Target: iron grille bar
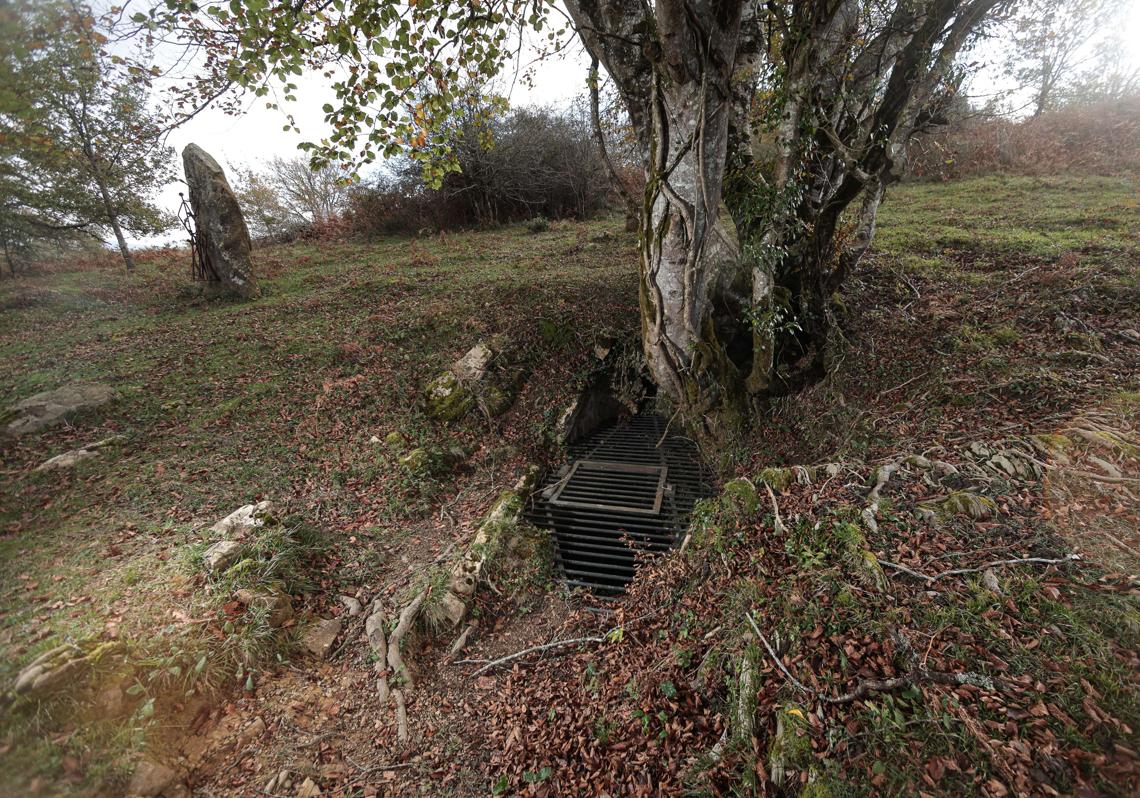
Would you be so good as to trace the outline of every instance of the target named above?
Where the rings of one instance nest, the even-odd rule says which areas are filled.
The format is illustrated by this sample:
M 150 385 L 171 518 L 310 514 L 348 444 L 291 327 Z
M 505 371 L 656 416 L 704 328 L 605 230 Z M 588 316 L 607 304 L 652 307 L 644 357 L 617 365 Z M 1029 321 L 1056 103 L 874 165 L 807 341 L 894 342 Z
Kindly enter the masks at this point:
M 612 424 L 570 450 L 571 464 L 550 476 L 530 506 L 527 515 L 534 524 L 551 530 L 556 541 L 556 559 L 569 587 L 583 587 L 601 594 L 614 595 L 624 590 L 635 573 L 639 556 L 667 551 L 675 545 L 697 500 L 712 495 L 712 477 L 700 461 L 695 443 L 680 435 L 669 433 L 667 421 L 659 415 L 646 413 Z

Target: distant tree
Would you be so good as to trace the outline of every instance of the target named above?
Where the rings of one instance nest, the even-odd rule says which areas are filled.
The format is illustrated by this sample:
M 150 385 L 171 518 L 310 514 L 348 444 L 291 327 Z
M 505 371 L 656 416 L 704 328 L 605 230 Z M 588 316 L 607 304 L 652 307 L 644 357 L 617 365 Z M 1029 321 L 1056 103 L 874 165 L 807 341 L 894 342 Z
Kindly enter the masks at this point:
M 159 145 L 159 123 L 148 110 L 145 74 L 135 65 L 133 77 L 102 52 L 104 40 L 88 7 L 66 2 L 17 0 L 0 6 L 0 28 L 3 45 L 0 56 L 0 175 L 5 189 L 0 230 L 7 255 L 79 230 L 94 236 L 109 228 L 113 232 L 127 269 L 134 268 L 125 233 L 146 234 L 161 232 L 171 221 L 147 198 L 170 177 L 170 149 Z
M 1140 96 L 1140 67 L 1132 62 L 1125 41 L 1118 34 L 1106 40 L 1099 48 L 1093 65 L 1078 75 L 1064 93 L 1064 100 L 1067 105 L 1089 105 L 1106 102 L 1117 103 L 1127 98 Z
M 344 178 L 331 166 L 316 170 L 311 167 L 308 157 L 296 156 L 291 158 L 275 157 L 265 162 L 259 167 L 236 168 L 236 192 L 255 235 L 273 237 L 304 226 L 326 222 L 342 210 L 347 196 L 348 186 Z
M 1109 29 L 1109 21 L 1121 12 L 1125 0 L 1022 0 L 1012 24 L 1012 33 L 1007 66 L 1008 72 L 1025 88 L 1032 90 L 1033 117 L 1055 106 L 1062 96 L 1066 87 L 1079 73 L 1080 68 L 1094 56 L 1088 51 L 1097 37 Z

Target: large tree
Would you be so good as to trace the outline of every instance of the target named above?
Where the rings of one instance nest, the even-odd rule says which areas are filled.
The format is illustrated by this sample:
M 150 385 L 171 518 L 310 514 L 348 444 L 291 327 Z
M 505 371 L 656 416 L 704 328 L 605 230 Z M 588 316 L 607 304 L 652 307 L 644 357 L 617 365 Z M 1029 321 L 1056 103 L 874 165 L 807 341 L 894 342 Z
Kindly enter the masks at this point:
M 315 68 L 331 76 L 337 101 L 324 107 L 331 135 L 309 146 L 315 162 L 368 160 L 409 149 L 427 165 L 426 177 L 438 181 L 451 163 L 431 132 L 455 112 L 457 93 L 471 76 L 495 76 L 517 57 L 527 28 L 557 48 L 575 33 L 613 79 L 636 133 L 647 182 L 641 205 L 641 302 L 644 350 L 650 372 L 662 391 L 690 414 L 744 406 L 750 396 L 788 390 L 821 371 L 831 298 L 871 243 L 877 209 L 887 186 L 896 178 L 909 136 L 953 83 L 955 59 L 985 21 L 1007 6 L 1007 0 L 662 0 L 565 0 L 563 4 L 517 0 L 386 2 L 355 0 L 299 0 L 293 3 L 202 4 L 188 0 L 171 0 L 136 19 L 154 36 L 202 47 L 205 73 L 180 100 L 187 115 L 206 102 L 236 102 L 234 88 L 268 95 L 274 80 L 284 80 L 286 98 L 295 94 L 294 76 Z M 862 197 L 849 229 L 843 211 Z
M 86 7 L 72 2 L 19 0 L 0 6 L 0 29 L 3 41 L 0 58 L 0 179 L 6 184 L 0 231 L 7 254 L 32 247 L 38 242 L 57 240 L 62 232 L 111 230 L 128 269 L 133 264 L 125 233 L 149 234 L 160 231 L 168 222 L 146 197 L 169 176 L 169 150 L 158 144 L 159 123 L 147 108 L 148 91 L 145 82 L 118 68 L 103 51 L 104 37 L 97 28 L 97 21 Z M 137 77 L 142 77 L 139 66 L 132 66 Z

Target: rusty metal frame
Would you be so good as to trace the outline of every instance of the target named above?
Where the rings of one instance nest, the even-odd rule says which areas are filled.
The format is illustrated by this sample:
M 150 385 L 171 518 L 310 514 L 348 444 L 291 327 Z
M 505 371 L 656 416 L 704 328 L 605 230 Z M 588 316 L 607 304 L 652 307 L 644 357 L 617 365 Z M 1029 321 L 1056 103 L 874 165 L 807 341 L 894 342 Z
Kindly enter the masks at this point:
M 196 216 L 181 191 L 179 195 L 181 203 L 177 216 L 184 229 L 188 233 L 191 250 L 191 279 L 209 282 L 220 282 L 220 277 L 209 256 L 208 250 L 202 238 L 197 232 Z
M 608 461 L 578 460 L 573 465 L 569 473 L 562 479 L 548 500 L 550 504 L 566 507 L 576 507 L 650 515 L 660 515 L 667 481 L 668 465 L 648 465 Z M 576 499 L 561 499 L 563 491 L 572 484 L 575 476 L 580 468 L 597 472 L 625 473 L 657 475 L 658 479 L 654 492 L 652 508 L 636 507 L 626 503 L 616 502 L 589 502 Z M 604 489 L 599 488 L 597 492 L 601 493 Z

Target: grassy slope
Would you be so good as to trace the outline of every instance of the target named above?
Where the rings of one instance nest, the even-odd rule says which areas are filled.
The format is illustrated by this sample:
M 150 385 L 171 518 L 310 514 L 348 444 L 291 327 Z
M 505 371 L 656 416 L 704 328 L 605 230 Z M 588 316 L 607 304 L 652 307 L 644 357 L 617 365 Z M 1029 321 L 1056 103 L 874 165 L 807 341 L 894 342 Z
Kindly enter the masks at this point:
M 76 378 L 110 381 L 123 393 L 119 402 L 66 426 L 1 446 L 6 475 L 0 498 L 0 643 L 5 646 L 0 679 L 8 679 L 34 654 L 60 640 L 115 634 L 130 644 L 142 693 L 128 703 L 129 727 L 145 726 L 145 697 L 196 685 L 184 675 L 208 652 L 210 682 L 237 687 L 233 650 L 216 642 L 226 623 L 225 595 L 205 595 L 193 561 L 206 536 L 201 529 L 238 505 L 267 496 L 288 502 L 300 528 L 317 532 L 322 554 L 295 573 L 281 574 L 304 609 L 328 614 L 336 592 L 389 583 L 459 539 L 524 460 L 544 453 L 543 431 L 587 365 L 594 340 L 636 327 L 635 256 L 625 236 L 593 244 L 590 235 L 617 227 L 610 221 L 533 235 L 521 228 L 426 239 L 397 239 L 368 244 L 298 244 L 262 253 L 266 297 L 254 305 L 192 303 L 182 287 L 183 262 L 173 256 L 152 260 L 131 277 L 108 271 L 67 272 L 0 283 L 0 357 L 9 367 L 0 378 L 0 396 L 7 402 Z M 873 460 L 955 436 L 986 437 L 1010 424 L 1040 424 L 1137 388 L 1133 374 L 1043 359 L 1058 343 L 1048 324 L 1055 311 L 1071 313 L 1091 324 L 1122 326 L 1136 299 L 1136 190 L 1127 180 L 984 180 L 898 188 L 883 210 L 877 257 L 850 287 L 852 349 L 841 351 L 837 376 L 798 399 L 777 403 L 761 438 L 740 441 L 724 458 L 725 473 L 752 473 L 765 465 L 851 458 Z M 481 337 L 510 332 L 533 374 L 511 413 L 495 424 L 474 418 L 443 430 L 423 417 L 417 402 L 423 382 Z M 123 751 L 142 744 L 118 723 L 53 742 L 42 733 L 59 725 L 49 713 L 12 717 L 13 749 L 0 757 L 0 786 L 63 773 L 96 782 L 110 763 L 104 745 Z M 455 470 L 415 478 L 368 439 L 397 429 L 422 445 L 469 444 L 475 453 Z M 66 475 L 36 475 L 28 470 L 47 457 L 115 432 L 128 436 L 123 447 Z M 1015 313 L 1021 283 L 1032 284 L 1031 313 Z M 1001 312 L 980 314 L 972 303 L 993 293 Z M 459 530 L 445 524 L 436 509 L 444 503 L 459 520 Z M 932 341 L 938 356 L 914 347 L 915 336 Z M 994 401 L 973 402 L 974 387 L 993 393 Z M 878 395 L 917 376 L 885 402 Z
M 308 610 L 327 613 L 337 593 L 390 581 L 405 563 L 426 560 L 468 532 L 447 527 L 431 510 L 445 501 L 468 528 L 482 508 L 477 502 L 516 477 L 520 463 L 542 445 L 555 407 L 565 403 L 597 337 L 632 327 L 636 260 L 628 237 L 590 241 L 616 226 L 606 221 L 532 234 L 524 228 L 363 244 L 301 244 L 269 250 L 258 258 L 266 296 L 254 305 L 194 302 L 184 286 L 185 259 L 171 255 L 144 262 L 135 276 L 106 270 L 70 272 L 0 282 L 0 359 L 8 365 L 0 379 L 3 404 L 75 379 L 113 383 L 122 396 L 115 404 L 38 435 L 0 443 L 6 473 L 0 498 L 0 643 L 0 682 L 12 679 L 19 664 L 58 642 L 114 633 L 133 648 L 145 696 L 211 684 L 240 685 L 233 656 L 213 639 L 224 624 L 224 591 L 206 596 L 193 561 L 209 537 L 205 527 L 241 504 L 267 497 L 278 501 L 323 543 L 325 558 L 305 572 L 282 575 Z M 509 333 L 517 358 L 545 378 L 524 389 L 511 414 L 490 424 L 475 415 L 449 430 L 431 424 L 419 407 L 423 384 L 476 342 L 492 333 Z M 465 444 L 473 453 L 463 464 L 427 475 L 410 475 L 386 448 L 368 442 L 397 430 L 413 445 Z M 71 472 L 31 473 L 47 457 L 116 433 L 126 435 L 125 444 Z M 39 769 L 52 774 L 63 750 L 33 733 L 39 753 L 7 756 L 5 774 L 17 781 Z M 100 761 L 78 739 L 71 746 L 87 767 Z M 211 666 L 200 677 L 188 678 L 205 651 Z

